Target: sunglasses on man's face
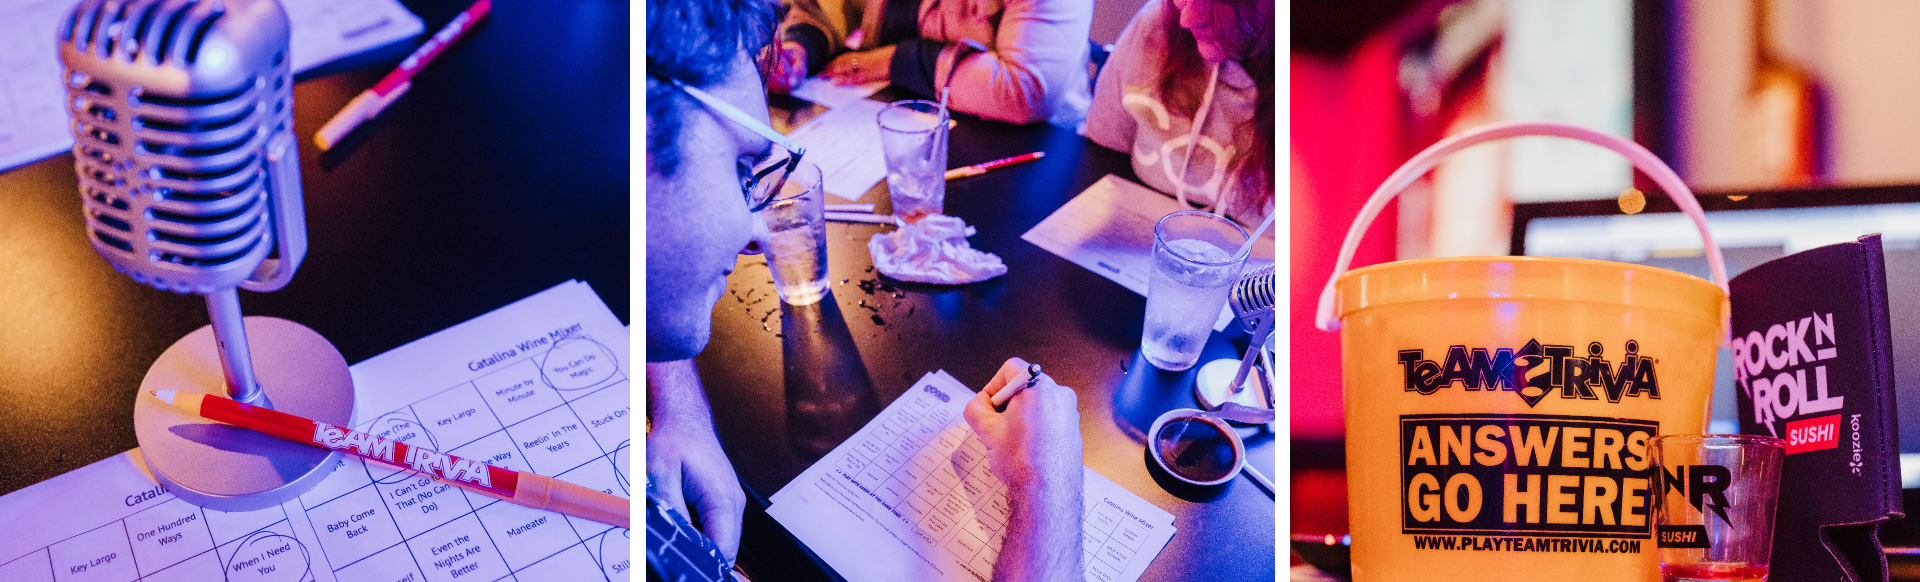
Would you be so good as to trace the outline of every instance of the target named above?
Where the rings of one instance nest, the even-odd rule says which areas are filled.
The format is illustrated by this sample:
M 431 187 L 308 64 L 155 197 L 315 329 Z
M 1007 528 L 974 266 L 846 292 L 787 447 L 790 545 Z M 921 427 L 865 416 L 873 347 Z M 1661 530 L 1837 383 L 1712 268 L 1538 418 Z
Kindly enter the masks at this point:
M 764 123 L 748 115 L 736 107 L 704 91 L 686 84 L 678 79 L 668 79 L 669 82 L 720 115 L 767 139 L 787 152 L 783 160 L 769 153 L 753 164 L 741 163 L 738 169 L 742 185 L 743 194 L 750 212 L 757 212 L 770 204 L 783 189 L 790 175 L 798 166 L 805 152 L 804 148 Z

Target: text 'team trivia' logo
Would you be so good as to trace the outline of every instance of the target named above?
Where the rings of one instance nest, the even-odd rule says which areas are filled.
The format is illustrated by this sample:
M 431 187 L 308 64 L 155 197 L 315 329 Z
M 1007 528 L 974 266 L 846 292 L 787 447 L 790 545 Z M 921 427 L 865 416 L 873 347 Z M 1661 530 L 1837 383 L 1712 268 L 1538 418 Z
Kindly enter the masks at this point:
M 1609 403 L 1618 403 L 1625 397 L 1661 398 L 1654 358 L 1640 355 L 1638 342 L 1630 339 L 1625 343 L 1624 358 L 1617 365 L 1604 358 L 1604 347 L 1598 342 L 1589 343 L 1586 357 L 1575 357 L 1575 347 L 1566 345 L 1543 345 L 1536 338 L 1517 350 L 1510 348 L 1469 348 L 1463 345 L 1450 346 L 1442 363 L 1425 359 L 1423 350 L 1400 350 L 1397 359 L 1403 368 L 1404 390 L 1428 395 L 1457 384 L 1465 391 L 1506 391 L 1516 393 L 1530 407 L 1535 407 L 1548 394 L 1556 390 L 1566 399 L 1597 400 L 1604 396 Z

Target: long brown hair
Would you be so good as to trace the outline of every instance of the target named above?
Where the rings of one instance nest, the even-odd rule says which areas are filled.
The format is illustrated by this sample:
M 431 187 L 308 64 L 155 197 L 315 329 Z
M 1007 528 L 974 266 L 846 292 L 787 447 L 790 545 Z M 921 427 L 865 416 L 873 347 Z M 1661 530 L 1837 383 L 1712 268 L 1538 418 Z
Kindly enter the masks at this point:
M 1263 208 L 1274 196 L 1273 170 L 1275 159 L 1275 25 L 1273 0 L 1194 0 L 1189 8 L 1207 11 L 1208 23 L 1231 23 L 1230 58 L 1240 64 L 1254 80 L 1257 88 L 1253 125 L 1254 139 L 1245 156 L 1231 166 L 1231 173 L 1240 193 L 1231 208 Z M 1168 41 L 1168 63 L 1159 82 L 1159 92 L 1168 106 L 1177 110 L 1194 111 L 1199 107 L 1206 83 L 1192 80 L 1208 78 L 1209 68 L 1200 55 L 1195 37 L 1179 24 L 1180 12 L 1173 0 L 1162 0 L 1163 27 Z

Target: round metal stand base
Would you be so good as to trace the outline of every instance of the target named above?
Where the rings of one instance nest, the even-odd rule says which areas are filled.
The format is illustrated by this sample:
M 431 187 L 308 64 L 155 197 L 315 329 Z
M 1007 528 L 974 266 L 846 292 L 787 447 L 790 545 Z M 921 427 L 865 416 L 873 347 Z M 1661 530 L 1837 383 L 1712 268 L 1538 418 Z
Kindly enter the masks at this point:
M 1261 391 L 1258 378 L 1250 373 L 1242 383 L 1242 389 L 1237 393 L 1233 393 L 1229 386 L 1240 364 L 1240 359 L 1220 359 L 1205 364 L 1196 375 L 1195 398 L 1203 410 L 1212 410 L 1226 402 L 1233 402 L 1251 407 L 1264 409 L 1269 407 Z
M 167 349 L 149 371 L 135 400 L 135 432 L 149 472 L 176 496 L 202 507 L 225 511 L 257 510 L 289 501 L 314 487 L 339 465 L 341 453 L 289 441 L 189 415 L 152 397 L 150 391 L 169 390 L 226 396 L 221 366 L 211 325 L 192 332 Z M 345 360 L 327 340 L 306 326 L 278 318 L 251 316 L 244 319 L 258 381 L 272 409 L 340 426 L 352 426 L 354 404 L 353 383 Z

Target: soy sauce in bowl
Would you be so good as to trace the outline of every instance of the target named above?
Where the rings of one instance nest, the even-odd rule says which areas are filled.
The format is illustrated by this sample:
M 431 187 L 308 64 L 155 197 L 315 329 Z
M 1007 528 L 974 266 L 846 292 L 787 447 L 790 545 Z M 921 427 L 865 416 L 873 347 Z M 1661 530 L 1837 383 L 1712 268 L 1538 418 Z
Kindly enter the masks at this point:
M 1181 416 L 1165 420 L 1156 433 L 1152 444 L 1159 464 L 1175 476 L 1195 484 L 1208 485 L 1224 482 L 1237 471 L 1241 453 L 1234 438 L 1217 421 L 1195 416 Z

